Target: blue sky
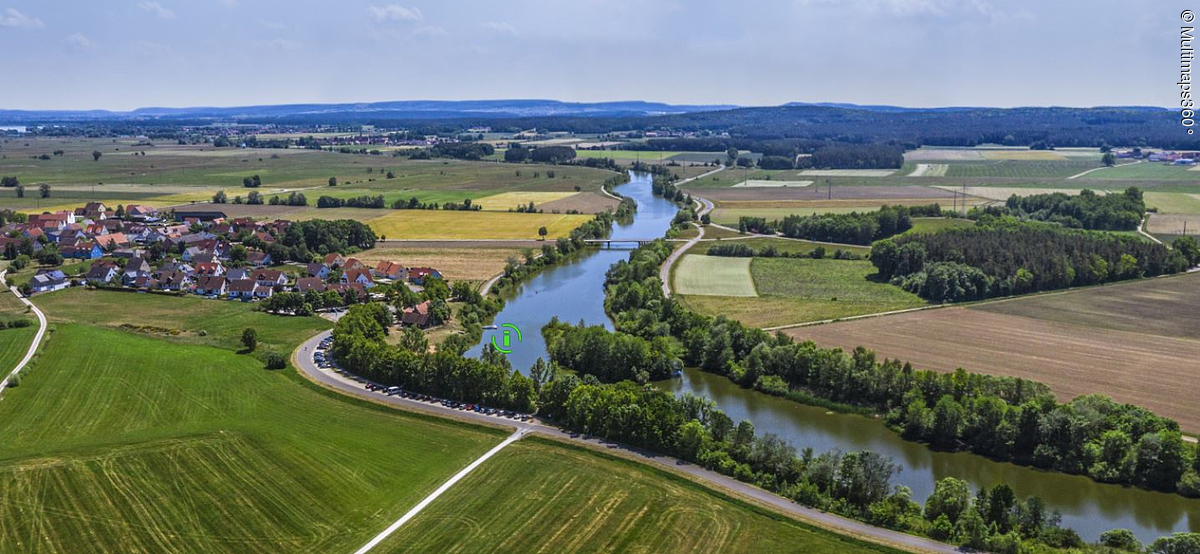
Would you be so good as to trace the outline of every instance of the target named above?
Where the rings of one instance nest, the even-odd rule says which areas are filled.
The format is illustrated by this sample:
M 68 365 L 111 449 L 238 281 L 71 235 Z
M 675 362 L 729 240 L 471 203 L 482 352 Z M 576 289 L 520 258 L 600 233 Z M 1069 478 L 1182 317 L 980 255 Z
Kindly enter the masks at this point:
M 422 99 L 545 98 L 578 101 L 642 99 L 675 103 L 724 103 L 772 105 L 790 101 L 825 101 L 926 106 L 1119 105 L 1176 105 L 1180 11 L 1190 6 L 1175 1 L 915 0 L 645 1 L 623 0 L 400 0 L 308 2 L 265 0 L 0 0 L 0 109 L 128 109 L 143 106 L 201 106 Z

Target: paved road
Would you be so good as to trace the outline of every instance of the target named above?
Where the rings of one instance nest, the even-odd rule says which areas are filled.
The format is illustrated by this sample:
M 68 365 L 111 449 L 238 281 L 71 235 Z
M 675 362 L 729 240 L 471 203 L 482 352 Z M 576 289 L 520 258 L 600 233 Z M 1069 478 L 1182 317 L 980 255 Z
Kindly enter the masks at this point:
M 580 444 L 638 460 L 671 471 L 685 474 L 709 486 L 811 523 L 842 533 L 912 551 L 950 553 L 958 551 L 954 546 L 881 528 L 802 506 L 782 497 L 726 476 L 680 460 L 608 441 L 568 432 L 539 419 L 523 421 L 459 410 L 432 403 L 367 391 L 362 384 L 335 372 L 318 368 L 311 358 L 319 342 L 330 335 L 331 331 L 325 331 L 304 342 L 294 353 L 293 362 L 302 375 L 327 388 L 352 396 L 386 404 L 403 409 L 491 426 L 501 426 L 526 434 L 534 433 L 559 440 Z
M 16 287 L 9 287 L 10 291 L 22 302 L 31 308 L 39 320 L 39 329 L 34 338 L 26 354 L 13 370 L 3 377 L 0 381 L 0 395 L 6 389 L 11 378 L 18 375 L 21 370 L 24 369 L 35 354 L 39 345 L 44 337 L 47 327 L 47 321 L 43 313 L 33 304 L 27 299 L 22 296 Z M 4 278 L 6 271 L 0 273 L 0 283 L 5 283 Z

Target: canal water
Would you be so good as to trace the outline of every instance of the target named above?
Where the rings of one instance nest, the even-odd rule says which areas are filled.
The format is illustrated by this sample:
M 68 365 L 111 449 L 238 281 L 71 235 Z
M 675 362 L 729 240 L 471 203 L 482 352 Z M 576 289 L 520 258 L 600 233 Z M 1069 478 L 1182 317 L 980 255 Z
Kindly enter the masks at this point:
M 1098 483 L 1081 476 L 1069 476 L 991 460 L 971 454 L 935 452 L 920 444 L 903 440 L 880 421 L 858 415 L 838 414 L 739 387 L 724 377 L 690 369 L 679 378 L 657 383 L 665 389 L 678 393 L 688 392 L 711 399 L 734 420 L 749 420 L 759 433 L 775 433 L 797 448 L 811 447 L 818 453 L 829 450 L 871 450 L 891 457 L 902 470 L 893 482 L 911 487 L 915 499 L 922 502 L 931 493 L 936 480 L 947 477 L 964 479 L 977 489 L 1005 482 L 1020 496 L 1036 495 L 1045 499 L 1048 508 L 1061 511 L 1064 525 L 1076 530 L 1085 540 L 1094 541 L 1107 529 L 1130 528 L 1144 543 L 1171 532 L 1189 531 L 1200 532 L 1200 500 L 1190 500 L 1174 495 Z M 518 286 L 494 321 L 498 324 L 511 323 L 521 330 L 520 342 L 510 330 L 511 353 L 508 359 L 524 372 L 539 357 L 547 357 L 540 329 L 552 316 L 573 323 L 612 325 L 603 308 L 603 276 L 610 265 L 629 256 L 629 248 L 599 249 L 548 269 Z M 652 195 L 650 175 L 634 174 L 631 181 L 615 190 L 638 201 L 638 211 L 632 222 L 615 225 L 611 238 L 652 238 L 664 235 L 677 209 L 674 205 Z M 483 341 L 468 353 L 475 356 L 495 335 L 497 344 L 502 344 L 501 329 L 484 332 Z

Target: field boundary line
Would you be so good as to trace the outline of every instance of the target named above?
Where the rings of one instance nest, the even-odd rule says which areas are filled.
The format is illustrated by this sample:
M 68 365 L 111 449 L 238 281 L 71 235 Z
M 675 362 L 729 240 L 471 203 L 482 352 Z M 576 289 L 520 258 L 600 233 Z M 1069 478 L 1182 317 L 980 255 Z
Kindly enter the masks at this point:
M 6 374 L 0 382 L 0 399 L 2 399 L 3 392 L 8 386 L 11 379 L 18 376 L 19 372 L 26 367 L 36 353 L 45 335 L 47 328 L 47 321 L 44 314 L 31 302 L 26 298 L 21 295 L 16 287 L 9 286 L 10 292 L 16 296 L 21 302 L 25 304 L 34 312 L 38 319 L 40 327 L 23 359 L 18 363 L 12 371 Z M 0 272 L 0 284 L 8 285 L 5 279 L 7 270 Z
M 453 476 L 382 532 L 359 549 L 355 554 L 365 554 L 387 538 L 455 484 L 466 476 L 484 462 L 509 445 L 523 437 L 527 432 L 526 428 L 518 430 Z
M 1107 169 L 1129 165 L 1134 165 L 1145 162 L 1142 160 L 1138 160 L 1133 162 L 1125 164 L 1120 164 L 1112 166 L 1103 166 L 1096 168 L 1090 169 L 1074 175 L 1067 177 L 1067 180 L 1072 180 L 1103 169 Z
M 1165 245 L 1162 241 L 1144 230 L 1146 224 L 1151 216 L 1151 213 L 1145 213 L 1138 225 L 1137 232 L 1156 243 L 1171 248 L 1169 245 Z

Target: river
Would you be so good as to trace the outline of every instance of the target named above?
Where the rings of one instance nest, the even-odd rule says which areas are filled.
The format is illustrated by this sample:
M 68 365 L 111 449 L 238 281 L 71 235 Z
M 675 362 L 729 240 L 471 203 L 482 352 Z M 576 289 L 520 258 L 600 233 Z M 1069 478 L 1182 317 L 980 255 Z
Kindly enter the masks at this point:
M 749 420 L 759 433 L 774 433 L 798 448 L 812 447 L 817 453 L 828 450 L 871 450 L 892 457 L 902 470 L 894 482 L 911 488 L 915 499 L 923 502 L 939 478 L 954 477 L 966 480 L 975 488 L 1005 482 L 1020 496 L 1036 495 L 1045 499 L 1048 508 L 1062 511 L 1063 525 L 1074 529 L 1087 541 L 1096 541 L 1101 533 L 1112 528 L 1130 528 L 1144 543 L 1171 532 L 1189 531 L 1200 532 L 1200 500 L 1190 500 L 1174 495 L 1098 483 L 1084 477 L 1062 475 L 987 459 L 973 454 L 935 452 L 921 444 L 905 441 L 878 421 L 860 415 L 838 414 L 739 387 L 723 377 L 692 369 L 685 371 L 682 378 L 657 383 L 664 388 L 678 393 L 688 392 L 712 399 L 732 420 Z M 510 323 L 521 329 L 521 342 L 512 337 L 513 351 L 508 357 L 515 367 L 525 370 L 539 357 L 547 357 L 540 329 L 552 316 L 573 323 L 612 325 L 603 308 L 603 276 L 610 265 L 629 256 L 629 248 L 599 249 L 548 269 L 518 286 L 494 321 L 498 324 Z M 638 211 L 632 222 L 614 225 L 612 238 L 650 238 L 663 236 L 677 210 L 674 205 L 650 194 L 650 176 L 635 173 L 631 181 L 615 190 L 637 201 Z M 502 331 L 489 330 L 469 355 L 476 355 L 494 335 L 499 345 Z

